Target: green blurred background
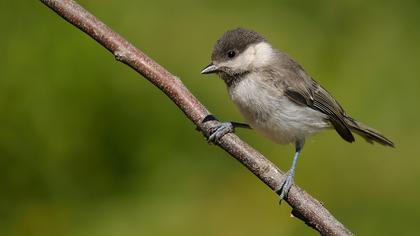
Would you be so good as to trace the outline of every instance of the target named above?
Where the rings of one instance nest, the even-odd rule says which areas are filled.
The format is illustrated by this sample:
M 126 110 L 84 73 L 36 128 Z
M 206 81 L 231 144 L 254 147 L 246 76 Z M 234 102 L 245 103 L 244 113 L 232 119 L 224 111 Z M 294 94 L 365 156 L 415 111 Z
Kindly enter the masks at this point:
M 0 49 L 2 53 L 0 68 L 0 235 L 242 235 L 318 235 L 291 215 L 288 204 L 278 205 L 278 197 L 249 172 L 219 148 L 208 145 L 194 126 L 165 95 L 128 67 L 115 61 L 112 55 L 93 40 L 63 20 L 38 1 L 1 1 L 0 6 Z M 254 29 L 266 36 L 271 43 L 287 52 L 302 64 L 311 75 L 332 92 L 352 116 L 376 128 L 395 141 L 397 149 L 368 144 L 359 138 L 355 144 L 347 144 L 332 130 L 316 136 L 308 140 L 298 167 L 296 181 L 302 187 L 325 204 L 328 209 L 357 235 L 413 235 L 419 232 L 420 200 L 420 147 L 419 103 L 420 78 L 420 1 L 236 1 L 139 1 L 129 0 L 115 1 L 85 0 L 79 2 L 99 18 L 181 79 L 190 90 L 221 120 L 243 120 L 228 98 L 224 84 L 215 76 L 203 76 L 198 72 L 208 63 L 213 43 L 225 30 L 239 26 Z M 237 134 L 284 169 L 288 169 L 291 162 L 293 147 L 276 145 L 252 131 L 239 130 Z

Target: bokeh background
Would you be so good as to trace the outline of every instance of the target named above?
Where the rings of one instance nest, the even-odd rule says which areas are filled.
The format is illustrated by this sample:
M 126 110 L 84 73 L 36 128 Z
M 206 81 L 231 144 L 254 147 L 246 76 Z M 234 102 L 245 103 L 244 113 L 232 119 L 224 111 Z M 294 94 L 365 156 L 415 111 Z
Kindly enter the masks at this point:
M 169 99 L 142 77 L 126 66 L 115 61 L 109 52 L 37 1 L 0 1 L 1 52 L 0 75 L 0 235 L 102 235 L 318 235 L 291 215 L 288 204 L 278 205 L 278 197 L 242 166 L 219 148 L 207 144 L 202 136 Z M 420 202 L 420 147 L 419 102 L 420 78 L 420 1 L 309 1 L 192 1 L 144 1 L 124 0 L 118 1 L 82 0 L 81 4 L 103 21 L 180 78 L 191 91 L 221 120 L 243 120 L 228 98 L 224 84 L 215 76 L 203 76 L 198 72 L 208 63 L 213 43 L 225 30 L 239 26 L 254 29 L 266 36 L 271 43 L 287 52 L 297 60 L 340 101 L 349 114 L 381 131 L 396 142 L 397 149 L 369 145 L 360 138 L 353 144 L 346 143 L 333 131 L 326 132 L 308 140 L 298 166 L 296 182 L 311 194 L 323 202 L 332 213 L 357 235 L 414 235 L 419 232 Z M 278 146 L 250 130 L 238 130 L 237 134 L 285 170 L 290 166 L 293 150 L 292 146 Z

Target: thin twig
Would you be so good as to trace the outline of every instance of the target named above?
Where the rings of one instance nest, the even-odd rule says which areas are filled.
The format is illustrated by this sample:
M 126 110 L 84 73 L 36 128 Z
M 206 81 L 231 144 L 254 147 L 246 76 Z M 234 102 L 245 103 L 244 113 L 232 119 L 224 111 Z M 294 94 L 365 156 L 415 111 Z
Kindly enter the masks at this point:
M 209 129 L 220 123 L 215 119 L 211 119 L 212 117 L 208 110 L 190 93 L 180 80 L 147 56 L 79 5 L 74 0 L 40 0 L 45 4 L 69 22 L 90 36 L 112 53 L 114 54 L 117 60 L 128 65 L 146 78 L 168 96 L 203 133 L 207 138 L 209 134 Z M 337 220 L 330 213 L 322 204 L 294 184 L 285 200 L 293 209 L 292 214 L 297 217 L 316 230 L 322 235 L 352 235 L 352 233 L 347 229 Z M 274 191 L 278 186 L 283 177 L 283 173 L 271 162 L 262 155 L 240 139 L 234 134 L 226 134 L 217 144 L 245 166 L 268 186 Z

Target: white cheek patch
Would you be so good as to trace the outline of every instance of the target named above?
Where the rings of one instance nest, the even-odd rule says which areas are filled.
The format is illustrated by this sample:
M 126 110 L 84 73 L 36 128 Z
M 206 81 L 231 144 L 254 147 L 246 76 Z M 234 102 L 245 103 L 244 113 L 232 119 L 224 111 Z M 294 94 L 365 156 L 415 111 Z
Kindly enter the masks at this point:
M 228 67 L 234 70 L 249 70 L 255 68 L 261 67 L 267 65 L 271 60 L 274 54 L 274 51 L 270 44 L 265 42 L 261 42 L 250 46 L 244 51 L 232 60 L 227 61 L 220 64 L 222 66 Z

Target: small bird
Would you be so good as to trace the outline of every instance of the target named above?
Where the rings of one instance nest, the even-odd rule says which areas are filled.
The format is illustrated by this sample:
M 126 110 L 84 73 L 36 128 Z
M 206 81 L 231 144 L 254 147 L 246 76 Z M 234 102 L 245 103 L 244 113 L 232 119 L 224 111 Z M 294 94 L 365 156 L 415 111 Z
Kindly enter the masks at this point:
M 249 125 L 236 122 L 225 122 L 213 129 L 208 141 L 217 141 L 226 134 L 234 131 L 235 127 L 251 128 L 267 137 L 276 143 L 283 144 L 295 144 L 295 151 L 291 167 L 286 174 L 276 192 L 282 200 L 286 197 L 292 185 L 298 158 L 307 137 L 329 128 L 334 128 L 343 139 L 350 143 L 356 140 L 351 132 L 356 133 L 370 143 L 376 142 L 386 146 L 394 147 L 393 142 L 375 130 L 350 117 L 332 95 L 312 78 L 298 63 L 285 53 L 272 47 L 263 36 L 254 31 L 241 28 L 226 31 L 214 46 L 211 57 L 211 63 L 202 70 L 202 74 L 216 73 L 226 84 L 229 96 L 242 114 Z

